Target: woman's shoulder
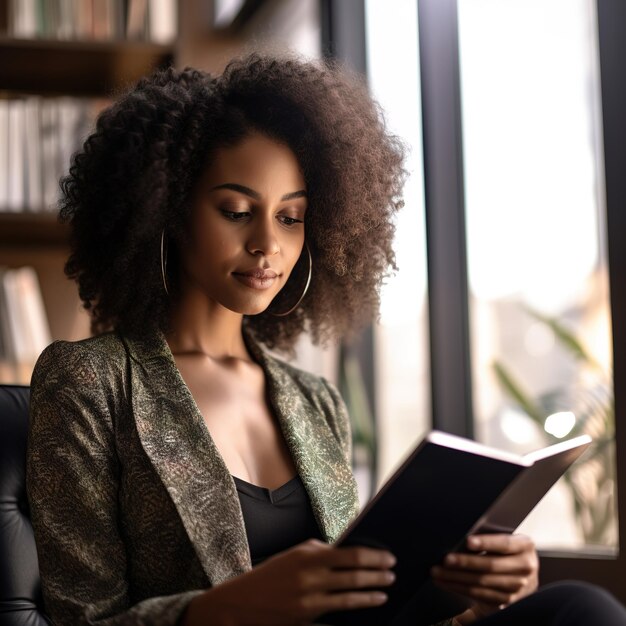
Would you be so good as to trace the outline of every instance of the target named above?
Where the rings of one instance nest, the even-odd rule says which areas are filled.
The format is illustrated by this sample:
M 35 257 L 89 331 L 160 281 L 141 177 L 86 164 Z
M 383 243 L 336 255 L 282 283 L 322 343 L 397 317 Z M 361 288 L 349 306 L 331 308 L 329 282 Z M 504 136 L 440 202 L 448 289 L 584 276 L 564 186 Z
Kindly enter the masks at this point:
M 42 351 L 36 362 L 31 383 L 52 376 L 56 378 L 63 377 L 71 377 L 74 382 L 101 376 L 106 372 L 115 373 L 123 371 L 123 363 L 125 355 L 124 345 L 116 331 L 110 331 L 98 335 L 74 341 L 62 340 L 55 340 Z

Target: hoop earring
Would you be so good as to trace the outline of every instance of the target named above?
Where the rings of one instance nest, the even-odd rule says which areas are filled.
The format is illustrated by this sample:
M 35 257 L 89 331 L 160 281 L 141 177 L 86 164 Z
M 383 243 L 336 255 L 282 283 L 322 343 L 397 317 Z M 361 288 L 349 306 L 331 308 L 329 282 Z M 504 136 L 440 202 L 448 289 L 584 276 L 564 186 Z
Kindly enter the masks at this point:
M 282 313 L 269 313 L 274 316 L 279 317 L 285 316 L 293 312 L 299 305 L 303 299 L 306 294 L 310 284 L 312 273 L 312 258 L 311 254 L 310 249 L 307 242 L 305 240 L 305 245 L 307 250 L 309 263 L 309 271 L 304 290 L 294 306 L 287 311 Z
M 165 292 L 169 297 L 170 293 L 167 286 L 166 279 L 167 254 L 167 250 L 164 251 L 164 228 L 161 234 L 160 247 L 160 251 L 161 271 L 163 284 Z

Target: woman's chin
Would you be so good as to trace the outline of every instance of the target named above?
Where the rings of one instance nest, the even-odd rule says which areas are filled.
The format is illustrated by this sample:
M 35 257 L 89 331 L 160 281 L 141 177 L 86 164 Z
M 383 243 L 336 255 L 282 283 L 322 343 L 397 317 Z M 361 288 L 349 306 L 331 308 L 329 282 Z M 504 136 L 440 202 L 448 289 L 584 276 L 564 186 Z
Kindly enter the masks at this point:
M 231 311 L 248 316 L 253 316 L 258 315 L 266 311 L 270 305 L 272 300 L 268 298 L 267 300 L 263 299 L 259 299 L 253 302 L 237 303 L 233 303 L 233 306 L 227 306 Z

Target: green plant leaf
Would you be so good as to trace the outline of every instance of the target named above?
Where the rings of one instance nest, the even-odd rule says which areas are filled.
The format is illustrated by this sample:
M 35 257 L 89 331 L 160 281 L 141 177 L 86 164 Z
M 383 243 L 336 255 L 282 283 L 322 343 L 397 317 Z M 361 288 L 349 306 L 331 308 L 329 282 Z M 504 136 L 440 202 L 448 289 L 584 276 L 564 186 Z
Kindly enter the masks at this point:
M 514 399 L 523 411 L 543 428 L 544 418 L 543 413 L 527 393 L 522 388 L 521 384 L 518 383 L 510 372 L 501 362 L 495 361 L 492 365 L 493 369 L 498 380 L 507 393 Z
M 559 321 L 556 319 L 545 315 L 525 305 L 524 310 L 531 316 L 547 325 L 553 332 L 561 344 L 573 354 L 576 359 L 583 361 L 596 368 L 602 370 L 600 364 L 590 355 L 576 336 Z

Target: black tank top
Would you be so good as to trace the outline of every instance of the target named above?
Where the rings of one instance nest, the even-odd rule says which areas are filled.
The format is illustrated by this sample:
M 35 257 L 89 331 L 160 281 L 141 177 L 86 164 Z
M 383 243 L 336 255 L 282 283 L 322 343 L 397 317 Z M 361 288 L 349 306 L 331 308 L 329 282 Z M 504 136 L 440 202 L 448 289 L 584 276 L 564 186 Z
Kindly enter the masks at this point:
M 298 474 L 290 480 L 276 489 L 272 490 L 252 484 L 233 475 L 240 501 L 251 555 L 252 565 L 256 565 L 271 555 L 288 548 L 309 538 L 323 539 L 312 510 L 308 495 Z

